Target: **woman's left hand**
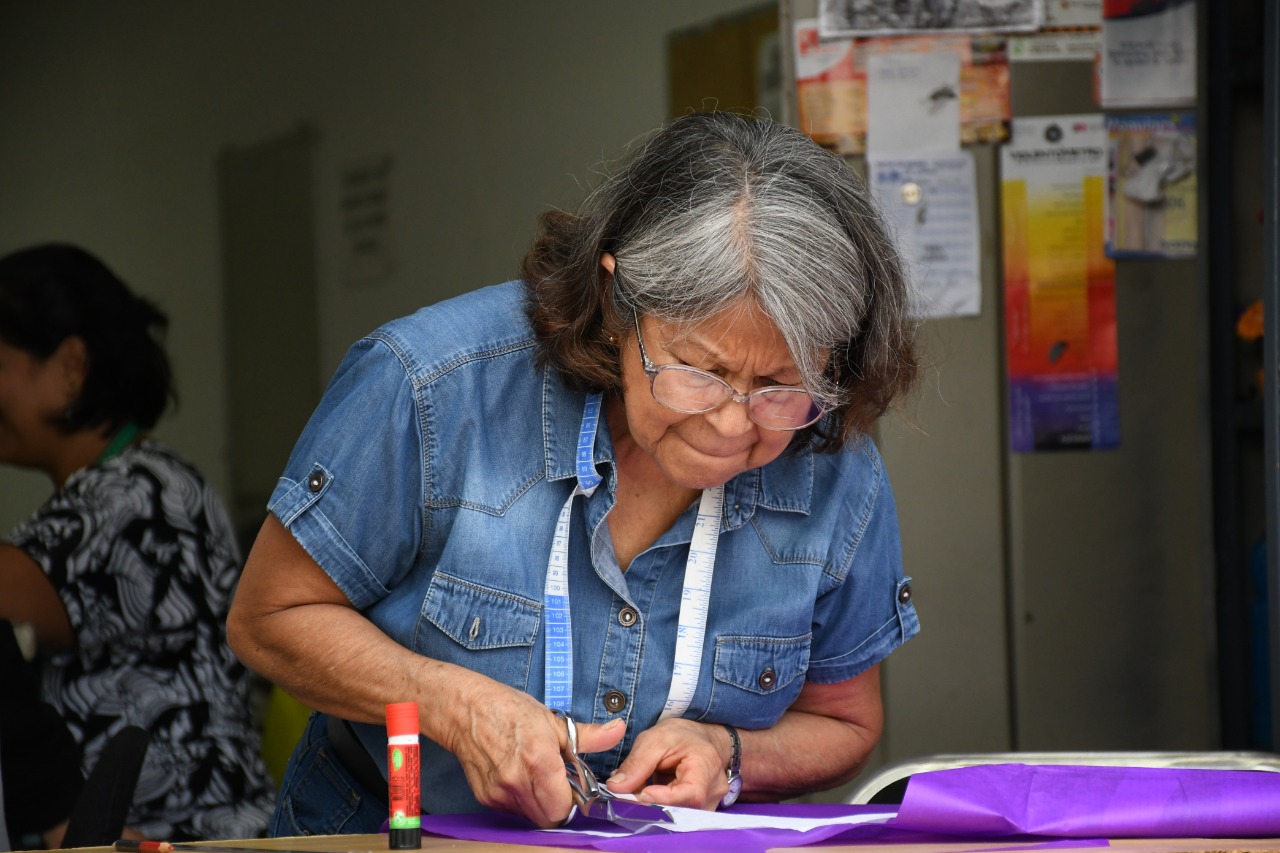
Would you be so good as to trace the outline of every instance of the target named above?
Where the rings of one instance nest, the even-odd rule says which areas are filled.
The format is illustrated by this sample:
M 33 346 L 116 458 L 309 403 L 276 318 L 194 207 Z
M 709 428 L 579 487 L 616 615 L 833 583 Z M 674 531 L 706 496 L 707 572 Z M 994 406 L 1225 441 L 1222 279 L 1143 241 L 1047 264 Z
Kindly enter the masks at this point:
M 722 726 L 695 722 L 684 719 L 668 719 L 641 733 L 637 738 L 631 752 L 607 781 L 608 788 L 615 793 L 634 793 L 643 801 L 667 805 L 714 810 L 728 791 L 727 770 L 731 751 L 729 735 Z

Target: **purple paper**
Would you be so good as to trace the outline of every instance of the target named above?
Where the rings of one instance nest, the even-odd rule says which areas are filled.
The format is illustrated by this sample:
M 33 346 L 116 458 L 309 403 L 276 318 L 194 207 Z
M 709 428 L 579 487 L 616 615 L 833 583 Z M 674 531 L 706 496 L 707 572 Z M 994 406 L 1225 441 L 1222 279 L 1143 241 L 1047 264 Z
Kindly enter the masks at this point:
M 424 815 L 421 820 L 424 832 L 470 840 L 602 850 L 617 853 L 680 853 L 694 850 L 731 849 L 736 853 L 761 853 L 777 847 L 803 846 L 833 839 L 849 841 L 859 838 L 879 838 L 886 833 L 883 824 L 859 825 L 836 825 L 804 831 L 788 829 L 757 828 L 676 833 L 658 829 L 638 834 L 615 836 L 539 832 L 524 819 L 505 814 L 480 813 L 451 815 Z M 772 804 L 734 806 L 732 813 L 811 818 L 867 813 L 884 813 L 885 806 L 859 806 L 835 804 L 801 805 Z M 579 817 L 571 825 L 594 828 L 616 828 L 609 824 Z M 917 840 L 922 837 L 916 833 L 896 833 Z
M 522 818 L 503 814 L 423 815 L 425 832 L 462 839 L 592 849 L 622 853 L 665 853 L 726 848 L 738 853 L 761 853 L 772 848 L 831 842 L 922 843 L 979 838 L 1027 839 L 1026 849 L 1045 849 L 1066 844 L 1044 838 L 1073 839 L 1069 846 L 1106 846 L 1105 838 L 1134 837 L 1167 838 L 1280 837 L 1280 774 L 1257 771 L 1025 765 L 1009 764 L 978 766 L 913 775 L 897 817 L 887 823 L 831 826 L 802 832 L 788 829 L 750 829 L 673 833 L 658 829 L 640 834 L 613 837 L 539 832 Z M 736 805 L 730 812 L 812 818 L 884 811 L 884 807 L 835 804 Z M 601 822 L 578 818 L 574 826 L 611 827 Z
M 912 777 L 894 825 L 903 829 L 980 836 L 1023 834 L 1063 837 L 1256 837 L 1280 835 L 1280 774 L 1262 771 L 1004 764 L 976 766 L 918 774 Z

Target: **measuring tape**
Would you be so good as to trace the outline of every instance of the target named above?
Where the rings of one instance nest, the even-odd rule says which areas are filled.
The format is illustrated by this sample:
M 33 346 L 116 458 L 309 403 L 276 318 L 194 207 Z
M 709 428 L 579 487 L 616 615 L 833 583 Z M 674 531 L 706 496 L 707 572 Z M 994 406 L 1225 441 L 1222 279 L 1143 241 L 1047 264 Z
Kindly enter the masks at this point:
M 573 693 L 573 659 L 568 567 L 568 549 L 573 501 L 579 495 L 591 496 L 602 480 L 593 465 L 593 451 L 601 407 L 601 396 L 596 394 L 588 396 L 584 409 L 577 447 L 576 463 L 577 485 L 560 510 L 553 539 L 544 586 L 544 702 L 550 708 L 570 713 Z M 723 513 L 724 490 L 722 485 L 703 491 L 686 564 L 678 622 L 675 656 L 671 684 L 660 718 L 678 717 L 687 710 L 696 691 L 705 636 L 714 564 Z

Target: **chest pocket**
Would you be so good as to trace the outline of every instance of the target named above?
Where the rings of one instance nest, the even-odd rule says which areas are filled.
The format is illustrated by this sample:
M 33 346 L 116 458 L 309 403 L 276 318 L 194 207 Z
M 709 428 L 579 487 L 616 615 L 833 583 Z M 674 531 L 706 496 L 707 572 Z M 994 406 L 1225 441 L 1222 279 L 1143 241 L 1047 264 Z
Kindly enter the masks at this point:
M 532 652 L 541 621 L 541 604 L 521 596 L 480 585 L 437 571 L 430 584 L 422 608 L 422 617 L 413 650 L 430 657 L 463 666 L 521 690 L 526 689 Z
M 798 637 L 786 638 L 724 636 L 716 639 L 712 692 L 709 709 L 705 717 L 732 722 L 745 728 L 766 728 L 773 725 L 796 699 L 802 687 L 809 660 L 812 635 L 806 634 Z

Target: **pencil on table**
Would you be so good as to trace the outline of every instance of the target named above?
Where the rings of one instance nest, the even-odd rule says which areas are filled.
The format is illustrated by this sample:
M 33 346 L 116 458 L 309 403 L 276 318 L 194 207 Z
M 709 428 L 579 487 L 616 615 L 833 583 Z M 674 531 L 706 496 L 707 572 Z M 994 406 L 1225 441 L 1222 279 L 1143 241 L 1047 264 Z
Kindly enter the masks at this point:
M 169 842 L 126 839 L 116 840 L 113 846 L 115 851 L 126 851 L 130 853 L 173 853 L 175 846 Z

